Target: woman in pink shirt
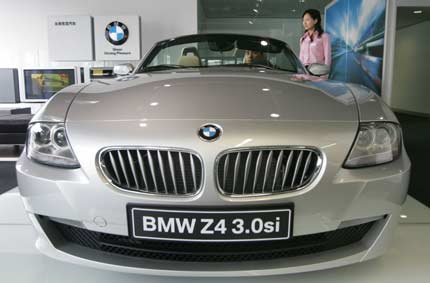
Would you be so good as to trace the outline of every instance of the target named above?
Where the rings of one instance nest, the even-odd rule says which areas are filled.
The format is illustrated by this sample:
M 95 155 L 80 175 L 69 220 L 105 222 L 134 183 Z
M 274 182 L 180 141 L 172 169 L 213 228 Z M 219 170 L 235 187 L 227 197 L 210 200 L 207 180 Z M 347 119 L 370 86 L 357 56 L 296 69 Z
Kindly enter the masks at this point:
M 331 47 L 330 36 L 326 33 L 324 31 L 321 25 L 321 15 L 319 11 L 314 9 L 309 9 L 304 12 L 302 17 L 303 21 L 303 25 L 306 31 L 300 40 L 300 59 L 302 63 L 306 66 L 315 63 L 324 64 L 330 66 L 331 64 Z

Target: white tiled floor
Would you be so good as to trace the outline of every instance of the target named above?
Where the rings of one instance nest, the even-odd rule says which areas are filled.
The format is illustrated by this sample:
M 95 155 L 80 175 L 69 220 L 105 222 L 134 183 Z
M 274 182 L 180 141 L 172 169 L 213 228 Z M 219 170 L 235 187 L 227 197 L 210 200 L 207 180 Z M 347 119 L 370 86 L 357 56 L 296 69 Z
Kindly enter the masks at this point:
M 429 224 L 430 226 L 430 208 L 427 207 L 421 203 L 410 197 L 409 196 L 406 202 L 403 207 L 402 213 L 402 217 L 405 217 L 400 219 L 400 223 L 407 224 Z M 430 266 L 430 257 L 429 259 L 429 268 Z M 429 238 L 429 244 L 430 242 L 430 236 Z M 429 281 L 430 283 L 430 278 Z
M 19 282 L 32 283 L 83 282 L 124 283 L 139 282 L 150 283 L 154 282 L 183 283 L 206 282 L 210 283 L 221 282 L 249 283 L 266 282 L 340 282 L 344 283 L 353 282 L 376 282 L 380 283 L 389 282 L 405 282 L 409 283 L 420 282 L 430 282 L 430 212 L 428 208 L 422 205 L 412 198 L 408 198 L 404 208 L 403 214 L 407 216 L 398 227 L 393 245 L 383 257 L 370 261 L 345 267 L 322 271 L 282 276 L 247 278 L 234 278 L 216 279 L 159 277 L 109 272 L 62 263 L 39 254 L 34 245 L 35 233 L 26 216 L 18 191 L 15 189 L 0 196 L 0 282 L 14 283 Z

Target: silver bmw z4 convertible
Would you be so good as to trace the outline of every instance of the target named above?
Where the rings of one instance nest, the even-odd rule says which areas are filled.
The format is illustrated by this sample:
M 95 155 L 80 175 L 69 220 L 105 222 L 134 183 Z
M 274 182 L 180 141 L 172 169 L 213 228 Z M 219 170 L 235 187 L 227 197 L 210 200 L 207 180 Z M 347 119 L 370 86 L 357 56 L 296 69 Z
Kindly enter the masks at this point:
M 374 92 L 365 87 L 326 79 L 324 66 L 312 65 L 304 68 L 286 43 L 265 37 L 225 34 L 185 36 L 158 42 L 129 75 L 120 65 L 116 72 L 127 74 L 118 78 L 67 87 L 52 97 L 34 117 L 29 125 L 26 149 L 17 163 L 19 189 L 29 216 L 38 234 L 36 246 L 45 255 L 66 262 L 113 271 L 172 276 L 250 276 L 294 273 L 335 267 L 363 261 L 379 256 L 386 250 L 398 221 L 401 207 L 406 198 L 411 164 L 403 145 L 401 129 L 395 116 Z

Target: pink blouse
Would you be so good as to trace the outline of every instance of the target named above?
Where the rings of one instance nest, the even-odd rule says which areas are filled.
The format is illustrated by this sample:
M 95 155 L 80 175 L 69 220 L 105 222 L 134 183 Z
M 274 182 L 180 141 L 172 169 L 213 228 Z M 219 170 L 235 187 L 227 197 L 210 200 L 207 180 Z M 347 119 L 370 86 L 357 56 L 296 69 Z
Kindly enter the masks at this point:
M 331 65 L 331 45 L 330 38 L 329 34 L 324 32 L 319 38 L 317 30 L 313 34 L 313 40 L 311 43 L 311 39 L 307 31 L 300 40 L 300 59 L 302 63 L 306 66 L 310 64 L 317 63 L 322 64 Z

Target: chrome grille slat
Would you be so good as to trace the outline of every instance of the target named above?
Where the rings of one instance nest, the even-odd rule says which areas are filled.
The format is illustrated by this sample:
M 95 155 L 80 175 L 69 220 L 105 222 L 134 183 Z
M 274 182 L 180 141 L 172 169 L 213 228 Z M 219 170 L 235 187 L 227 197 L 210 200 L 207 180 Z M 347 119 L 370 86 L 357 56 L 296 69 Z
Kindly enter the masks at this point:
M 223 187 L 227 186 L 226 185 L 227 175 L 228 174 L 229 162 L 230 155 L 228 155 L 225 160 L 224 164 L 224 168 L 223 183 Z
M 112 152 L 109 152 L 109 157 L 117 180 L 120 181 L 120 179 L 117 167 L 116 162 L 113 156 Z
M 156 175 L 155 176 L 154 162 L 150 151 L 148 150 L 147 149 L 147 154 L 150 167 L 151 174 L 152 180 L 154 183 L 155 187 L 155 191 L 158 193 L 160 192 L 159 189 L 157 182 Z
M 237 179 L 239 171 L 238 168 L 239 170 L 240 156 L 240 151 L 236 156 L 235 164 L 234 168 L 233 187 L 233 193 L 235 193 L 235 189 L 237 184 Z
M 252 193 L 255 194 L 255 191 L 258 179 L 259 173 L 261 167 L 262 157 L 263 151 L 260 151 L 257 158 L 256 167 L 254 177 L 254 179 Z
M 104 175 L 112 184 L 120 189 L 140 193 L 179 196 L 193 195 L 199 192 L 203 183 L 203 163 L 201 159 L 198 155 L 187 150 L 169 148 L 121 147 L 116 148 L 109 148 L 102 151 L 99 156 L 99 161 L 100 167 Z
M 290 185 L 293 189 L 294 185 L 298 172 L 299 168 L 301 164 L 303 156 L 303 151 L 300 151 L 300 153 L 298 159 L 297 159 L 295 168 L 293 177 L 291 183 L 291 185 Z
M 119 159 L 122 170 L 124 176 L 128 187 L 130 187 L 130 184 L 128 176 L 126 169 L 125 163 L 121 152 L 119 150 L 118 155 Z
M 189 154 L 190 159 L 191 169 L 193 181 L 193 190 L 196 190 L 197 185 L 196 184 L 195 167 L 193 156 L 192 154 Z
M 168 158 L 170 173 L 173 180 L 174 192 L 176 194 L 178 193 L 177 188 L 176 182 L 176 178 L 174 169 L 174 165 L 171 152 L 169 150 L 168 152 Z
M 182 154 L 182 152 L 179 152 L 180 169 L 181 171 L 182 181 L 183 179 L 184 192 L 188 191 L 187 190 L 187 185 L 185 169 L 184 160 Z
M 303 188 L 316 178 L 322 166 L 322 155 L 316 149 L 304 147 L 258 147 L 254 148 L 248 148 L 228 150 L 220 154 L 217 158 L 215 171 L 216 183 L 221 193 L 228 196 L 246 196 L 272 194 L 291 192 Z
M 272 192 L 274 192 L 275 191 L 276 181 L 278 177 L 281 167 L 281 165 L 283 157 L 284 151 L 281 151 L 278 157 L 276 165 L 275 172 L 274 181 L 272 185 Z
M 308 158 L 307 156 L 305 165 L 300 182 L 301 183 L 302 183 L 306 175 L 307 170 L 309 169 L 309 165 L 311 160 L 312 155 L 310 151 L 308 154 Z
M 245 194 L 247 182 L 248 180 L 251 162 L 252 155 L 252 151 L 249 151 L 247 157 L 245 167 L 245 172 L 244 179 L 243 183 L 242 194 Z
M 145 169 L 145 168 L 141 154 L 141 151 L 139 150 L 137 150 L 137 154 L 138 160 L 139 165 L 143 180 L 144 184 L 144 188 L 143 190 L 144 192 L 148 192 L 148 183 L 146 174 Z
M 265 190 L 271 167 L 271 164 L 273 156 L 273 151 L 270 151 L 268 158 L 267 157 L 265 172 L 263 181 L 262 192 L 265 192 Z
M 291 166 L 293 157 L 294 157 L 294 151 L 290 151 L 289 155 L 285 169 L 284 175 L 283 178 L 281 188 L 283 188 L 285 184 L 286 180 L 288 176 L 289 170 Z
M 164 168 L 164 164 L 163 159 L 159 150 L 157 150 L 157 156 L 160 169 L 162 180 L 162 181 L 164 188 L 164 193 L 168 194 L 168 188 L 166 180 L 165 172 Z
M 135 181 L 136 189 L 140 189 L 135 167 L 134 165 L 134 161 L 129 150 L 127 150 L 127 155 L 131 169 L 134 181 Z

